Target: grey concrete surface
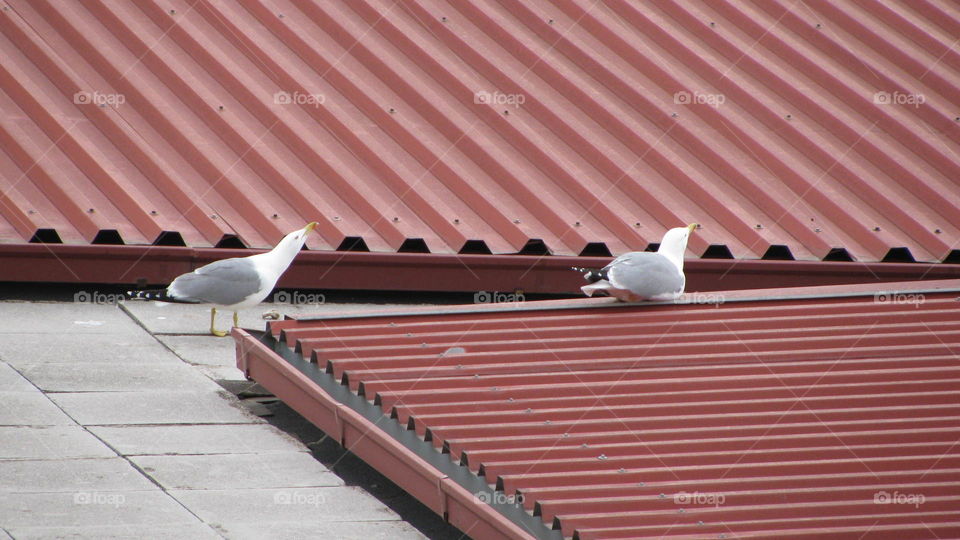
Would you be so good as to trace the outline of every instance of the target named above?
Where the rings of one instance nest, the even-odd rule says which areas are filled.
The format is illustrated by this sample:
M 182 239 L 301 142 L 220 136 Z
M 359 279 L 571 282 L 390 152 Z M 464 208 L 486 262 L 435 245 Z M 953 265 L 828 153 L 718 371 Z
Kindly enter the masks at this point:
M 91 303 L 89 293 L 77 302 L 0 302 L 0 539 L 95 538 L 424 538 L 421 534 L 368 492 L 349 485 L 312 456 L 304 444 L 262 420 L 223 387 L 250 385 L 234 365 L 234 340 L 206 335 L 210 312 L 203 306 Z M 286 313 L 316 311 L 318 306 L 263 305 L 243 312 L 242 324 L 263 329 L 262 313 L 276 307 Z M 219 328 L 229 328 L 229 312 L 220 314 Z

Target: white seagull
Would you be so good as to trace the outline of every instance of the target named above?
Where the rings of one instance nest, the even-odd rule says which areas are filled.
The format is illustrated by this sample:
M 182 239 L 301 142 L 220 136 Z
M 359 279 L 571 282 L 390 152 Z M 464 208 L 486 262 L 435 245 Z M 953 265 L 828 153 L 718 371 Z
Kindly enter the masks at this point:
M 309 233 L 317 226 L 317 222 L 311 222 L 303 228 L 287 234 L 270 252 L 239 258 L 233 258 L 216 261 L 179 276 L 166 289 L 128 291 L 129 298 L 180 303 L 203 303 L 212 304 L 210 330 L 212 334 L 221 337 L 226 336 L 228 332 L 215 330 L 215 321 L 217 306 L 233 310 L 233 326 L 238 327 L 238 310 L 256 305 L 263 301 L 274 288 L 280 276 L 284 273 L 303 246 Z
M 670 229 L 664 236 L 657 252 L 629 252 L 619 256 L 606 266 L 599 270 L 573 267 L 576 271 L 581 272 L 590 284 L 580 288 L 588 297 L 602 292 L 626 302 L 634 302 L 644 300 L 671 300 L 681 296 L 685 287 L 685 276 L 683 272 L 684 254 L 689 236 L 697 227 L 696 222 L 687 226 Z

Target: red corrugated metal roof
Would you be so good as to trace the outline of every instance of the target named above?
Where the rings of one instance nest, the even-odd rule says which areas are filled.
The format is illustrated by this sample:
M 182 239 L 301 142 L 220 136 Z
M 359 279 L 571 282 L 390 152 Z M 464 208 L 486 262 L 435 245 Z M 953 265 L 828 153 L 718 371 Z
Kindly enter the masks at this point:
M 834 2 L 740 1 L 700 4 L 674 0 L 532 3 L 513 0 L 415 1 L 115 1 L 6 0 L 0 20 L 0 243 L 46 242 L 213 245 L 270 246 L 285 233 L 315 219 L 321 223 L 311 249 L 348 248 L 360 238 L 370 250 L 451 253 L 489 249 L 498 254 L 547 248 L 555 254 L 622 252 L 656 243 L 667 228 L 697 220 L 705 226 L 691 241 L 692 253 L 750 258 L 844 259 L 843 249 L 858 260 L 945 260 L 956 248 L 960 219 L 960 55 L 954 46 L 960 31 L 960 8 L 947 1 Z
M 402 439 L 423 458 L 445 456 L 435 466 L 460 464 L 445 474 L 467 469 L 498 490 L 475 501 L 521 501 L 529 516 L 576 538 L 709 537 L 939 538 L 960 536 L 960 400 L 960 323 L 958 319 L 960 280 L 696 294 L 677 304 L 618 304 L 608 298 L 423 309 L 404 312 L 337 314 L 268 323 L 278 353 L 246 354 L 251 335 L 238 330 L 238 364 L 282 398 L 291 397 L 289 378 L 277 377 L 266 366 L 292 366 L 315 381 L 325 381 L 326 391 L 297 379 L 297 393 L 330 395 L 344 403 L 359 396 L 377 407 L 364 436 Z M 300 411 L 317 418 L 318 409 L 307 407 Z

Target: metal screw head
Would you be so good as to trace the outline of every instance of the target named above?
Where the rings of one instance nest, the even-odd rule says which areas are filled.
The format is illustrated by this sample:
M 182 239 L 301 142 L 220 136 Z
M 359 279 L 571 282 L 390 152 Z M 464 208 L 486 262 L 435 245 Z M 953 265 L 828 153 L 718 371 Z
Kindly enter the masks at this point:
M 820 233 L 821 231 L 821 229 L 820 228 L 816 228 L 814 229 L 816 233 Z
M 334 216 L 333 219 L 333 221 L 337 222 L 341 221 L 342 218 L 339 216 Z
M 400 218 L 396 216 L 392 218 L 392 221 L 395 222 L 399 222 L 400 220 Z
M 785 119 L 790 120 L 792 119 L 792 115 L 790 114 L 786 114 L 785 117 Z
M 505 115 L 509 115 L 509 111 L 508 110 L 504 110 L 503 113 Z
M 391 114 L 393 114 L 397 111 L 393 108 L 389 108 L 389 111 L 387 111 Z
M 442 16 L 444 17 L 441 17 L 441 21 L 443 22 L 447 22 L 447 20 L 448 20 L 446 16 Z
M 521 222 L 521 220 L 519 219 L 514 219 L 513 222 L 515 224 L 520 224 Z
M 658 498 L 663 499 L 667 498 L 665 497 L 667 496 L 663 493 L 660 493 L 658 497 Z
M 90 208 L 86 211 L 89 213 L 94 213 L 95 211 L 95 209 L 94 208 Z
M 219 111 L 223 111 L 224 109 L 225 108 L 222 105 L 218 106 L 218 108 Z
M 601 460 L 605 460 L 609 458 L 604 454 L 600 454 L 597 458 L 597 459 Z
M 876 226 L 872 229 L 876 232 L 878 232 L 882 229 L 878 226 Z
M 272 219 L 278 219 L 279 217 L 280 216 L 276 213 L 275 213 L 271 215 Z
M 674 112 L 670 114 L 672 118 L 676 118 L 680 115 L 678 113 Z
M 762 224 L 756 224 L 755 227 L 757 229 L 761 229 L 763 228 Z
M 156 210 L 152 210 L 148 213 L 150 213 L 150 215 L 158 215 L 158 212 Z
M 175 15 L 176 14 L 176 10 L 174 9 L 170 9 L 169 12 L 171 15 Z M 4 9 L 6 9 L 5 7 Z
M 576 221 L 574 225 L 575 227 L 579 227 L 581 226 L 581 222 L 580 221 Z
M 533 413 L 532 408 L 528 408 L 523 412 L 526 413 Z
M 458 224 L 460 223 L 460 219 L 459 218 L 455 218 L 453 221 L 454 224 Z
M 548 22 L 548 24 L 554 24 L 554 19 L 549 19 Z
M 710 27 L 715 27 L 716 25 L 716 23 L 712 21 L 709 24 Z
M 815 28 L 819 29 L 822 28 L 822 24 L 818 23 L 816 23 L 815 26 Z
M 938 228 L 934 230 L 935 234 L 941 234 L 942 232 L 942 230 Z

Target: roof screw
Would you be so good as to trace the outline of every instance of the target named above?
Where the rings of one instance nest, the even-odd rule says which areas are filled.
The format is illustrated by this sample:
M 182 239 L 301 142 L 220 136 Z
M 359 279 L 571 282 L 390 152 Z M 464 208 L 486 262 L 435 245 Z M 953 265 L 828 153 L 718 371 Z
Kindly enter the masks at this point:
M 574 225 L 575 227 L 579 227 L 581 226 L 581 222 L 580 221 L 576 221 Z
M 176 14 L 176 10 L 174 9 L 170 9 L 169 12 L 171 15 L 175 15 Z
M 441 19 L 442 22 L 447 22 L 447 20 L 448 20 L 446 16 L 442 16 Z
M 479 379 L 480 377 L 480 375 L 478 374 L 474 374 L 474 379 Z
M 581 448 L 588 448 L 588 444 L 586 443 L 582 443 L 581 446 Z
M 705 523 L 701 520 L 700 519 L 697 523 L 698 526 L 703 526 L 704 524 Z
M 35 210 L 31 209 L 29 211 L 28 209 L 28 214 L 35 214 L 36 212 Z
M 428 347 L 426 346 L 428 345 L 424 342 L 422 342 L 420 346 L 422 348 Z
M 394 322 L 391 322 L 387 325 L 391 327 L 395 327 L 398 325 Z
M 955 121 L 960 122 L 960 116 L 958 116 L 954 118 Z
M 551 421 L 550 420 L 546 420 L 545 419 L 544 424 L 547 425 L 551 424 Z
M 882 229 L 878 226 L 876 226 L 872 229 L 876 232 L 878 232 Z
M 681 508 L 681 509 L 678 510 L 678 513 L 685 513 L 685 510 Z
M 815 28 L 820 29 L 822 28 L 822 24 L 820 23 L 816 23 L 815 26 Z
M 533 413 L 532 408 L 528 408 L 523 412 L 528 413 Z
M 519 219 L 514 219 L 513 222 L 515 224 L 520 224 L 521 222 L 521 220 Z
M 554 24 L 554 18 L 553 20 L 552 18 L 548 20 L 548 24 Z
M 756 230 L 757 228 L 758 230 L 763 228 L 762 224 L 756 224 L 755 226 Z
M 512 397 L 510 397 L 506 400 L 509 402 L 513 402 L 514 400 L 514 398 Z
M 225 108 L 222 105 L 218 106 L 218 108 L 219 111 L 223 111 L 224 109 Z
M 568 438 L 570 436 L 569 433 L 565 433 L 567 432 L 563 433 L 562 437 L 564 438 Z
M 785 119 L 790 120 L 792 119 L 792 115 L 790 114 L 786 114 L 785 117 Z
M 634 226 L 638 228 L 641 227 L 641 223 L 639 222 L 635 222 Z
M 816 233 L 820 233 L 821 231 L 821 229 L 820 228 L 816 228 L 814 229 Z
M 491 391 L 498 391 L 500 390 L 499 387 L 493 387 L 492 386 Z
M 601 460 L 605 460 L 609 458 L 604 454 L 600 454 L 597 459 Z
M 158 212 L 156 210 L 152 210 L 148 213 L 150 213 L 150 215 L 158 215 Z
M 938 228 L 934 230 L 935 234 L 940 234 L 942 233 L 941 229 Z
M 622 468 L 620 468 L 619 470 L 618 468 L 618 473 L 624 474 L 625 472 L 626 474 L 626 469 Z
M 461 369 L 463 368 L 462 364 L 458 364 L 455 369 Z
M 715 27 L 716 25 L 716 23 L 712 21 L 709 24 L 710 27 Z
M 508 110 L 504 110 L 503 113 L 505 115 L 509 115 L 509 111 Z
M 393 108 L 389 108 L 389 113 L 391 114 L 393 114 L 397 111 Z
M 400 218 L 396 216 L 394 217 L 393 217 L 392 221 L 395 222 L 395 223 L 400 221 Z
M 645 482 L 640 482 L 637 484 L 641 487 L 645 487 Z
M 217 215 L 215 214 L 211 214 L 210 217 L 211 219 L 215 220 L 217 219 Z
M 337 222 L 341 221 L 341 217 L 339 216 L 334 216 L 333 219 L 333 221 Z
M 278 14 L 279 19 L 280 18 L 284 18 L 284 15 L 281 13 L 282 14 Z
M 453 221 L 454 224 L 458 224 L 460 223 L 460 219 L 459 218 L 455 218 Z
M 276 213 L 275 213 L 271 215 L 272 219 L 278 219 L 279 217 L 280 216 Z
M 658 497 L 661 499 L 665 499 L 666 497 L 664 493 L 660 493 Z
M 94 208 L 90 208 L 86 211 L 88 211 L 88 213 L 94 213 L 95 211 L 95 209 Z
M 672 118 L 677 118 L 679 116 L 678 113 L 674 112 L 670 114 Z
M 405 336 L 408 337 L 413 337 L 413 334 L 411 333 L 406 333 Z

